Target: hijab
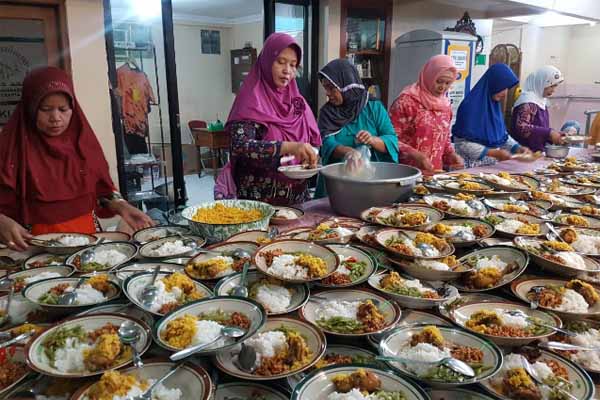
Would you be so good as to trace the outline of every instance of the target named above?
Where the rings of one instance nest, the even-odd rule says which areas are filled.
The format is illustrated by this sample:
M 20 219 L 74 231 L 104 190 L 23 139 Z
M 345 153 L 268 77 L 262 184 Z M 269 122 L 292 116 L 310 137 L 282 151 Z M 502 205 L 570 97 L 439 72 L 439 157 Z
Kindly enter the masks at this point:
M 326 79 L 341 92 L 343 99 L 343 104 L 336 106 L 328 102 L 320 109 L 318 121 L 318 126 L 323 138 L 336 134 L 346 125 L 356 120 L 368 102 L 369 95 L 359 76 L 358 72 L 355 66 L 346 59 L 335 59 L 329 63 L 318 72 L 321 79 Z
M 86 214 L 95 208 L 97 195 L 109 195 L 113 190 L 113 184 L 109 174 L 109 168 L 101 147 L 75 96 L 72 81 L 65 71 L 54 67 L 43 67 L 30 72 L 23 83 L 21 100 L 0 135 L 0 186 L 15 194 L 16 208 L 7 214 L 24 224 L 57 224 Z M 47 95 L 63 92 L 69 99 L 72 109 L 72 116 L 68 128 L 61 136 L 51 137 L 39 131 L 36 126 L 38 106 Z
M 522 92 L 514 104 L 513 108 L 526 103 L 534 103 L 542 109 L 545 110 L 547 105 L 547 100 L 544 96 L 544 90 L 549 87 L 556 85 L 564 81 L 564 79 L 560 71 L 556 67 L 547 65 L 532 73 L 527 77 L 522 88 Z
M 493 100 L 492 96 L 504 90 L 514 86 L 520 81 L 506 64 L 499 63 L 490 66 L 472 90 L 464 99 L 458 109 L 455 123 L 452 130 L 454 138 L 459 138 L 478 143 L 490 147 L 497 147 L 506 142 L 508 136 L 500 103 Z
M 227 123 L 244 120 L 253 121 L 267 128 L 267 133 L 263 140 L 300 142 L 309 143 L 315 146 L 320 146 L 321 139 L 315 118 L 306 101 L 300 93 L 295 79 L 283 88 L 278 88 L 273 81 L 272 74 L 272 65 L 283 50 L 290 47 L 296 51 L 299 63 L 302 58 L 302 51 L 292 36 L 284 33 L 273 33 L 268 37 L 258 58 L 251 71 L 245 79 L 230 112 Z
M 446 93 L 440 96 L 434 94 L 434 90 L 437 80 L 440 76 L 449 72 L 457 77 L 457 70 L 451 57 L 446 55 L 436 55 L 429 59 L 420 72 L 418 81 L 415 83 L 406 87 L 401 93 L 401 95 L 406 95 L 411 97 L 418 101 L 427 109 L 433 111 L 451 111 L 451 105 Z

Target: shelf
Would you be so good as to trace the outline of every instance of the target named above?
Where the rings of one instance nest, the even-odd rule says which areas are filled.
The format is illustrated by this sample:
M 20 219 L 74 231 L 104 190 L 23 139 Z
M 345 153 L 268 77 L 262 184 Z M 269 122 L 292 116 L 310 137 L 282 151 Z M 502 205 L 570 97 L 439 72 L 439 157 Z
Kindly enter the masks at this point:
M 359 50 L 357 51 L 347 51 L 347 55 L 353 54 L 354 55 L 358 55 L 367 56 L 365 55 L 374 56 L 384 56 L 384 53 L 380 51 L 376 50 Z

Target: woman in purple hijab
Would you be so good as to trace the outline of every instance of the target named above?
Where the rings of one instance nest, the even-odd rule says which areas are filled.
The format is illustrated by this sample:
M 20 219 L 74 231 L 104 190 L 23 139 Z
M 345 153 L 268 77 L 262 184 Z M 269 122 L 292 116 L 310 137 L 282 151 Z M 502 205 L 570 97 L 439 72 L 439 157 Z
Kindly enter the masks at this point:
M 294 162 L 302 164 L 315 165 L 317 161 L 317 153 L 314 148 L 321 145 L 321 138 L 315 118 L 307 103 L 300 93 L 295 80 L 296 72 L 301 59 L 301 49 L 291 36 L 281 33 L 274 33 L 268 37 L 255 65 L 245 80 L 235 100 L 226 124 L 226 129 L 231 137 L 231 162 L 224 169 L 217 181 L 215 188 L 215 199 L 235 198 L 262 201 L 277 205 L 288 205 L 302 203 L 309 198 L 306 180 L 290 180 L 277 171 L 282 157 L 288 155 L 294 156 Z

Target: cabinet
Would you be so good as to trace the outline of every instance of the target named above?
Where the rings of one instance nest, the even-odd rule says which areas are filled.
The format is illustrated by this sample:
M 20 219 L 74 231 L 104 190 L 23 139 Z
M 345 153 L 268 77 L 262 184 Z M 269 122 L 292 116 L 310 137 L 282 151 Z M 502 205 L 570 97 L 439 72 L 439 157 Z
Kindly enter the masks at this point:
M 237 49 L 231 50 L 231 67 L 232 93 L 237 94 L 244 80 L 251 70 L 257 58 L 257 50 L 254 48 L 245 48 L 243 49 Z
M 370 94 L 379 99 L 387 106 L 389 73 L 391 45 L 391 28 L 393 8 L 393 2 L 389 0 L 372 0 L 368 2 L 357 0 L 341 0 L 341 17 L 340 58 L 346 58 L 356 66 L 365 86 L 369 88 Z

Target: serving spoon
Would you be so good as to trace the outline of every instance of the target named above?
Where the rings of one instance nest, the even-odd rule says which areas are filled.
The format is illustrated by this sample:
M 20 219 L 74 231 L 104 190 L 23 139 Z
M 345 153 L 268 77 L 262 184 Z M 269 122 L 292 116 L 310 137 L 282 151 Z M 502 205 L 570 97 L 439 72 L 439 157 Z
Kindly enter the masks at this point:
M 145 308 L 150 308 L 155 301 L 158 296 L 158 288 L 155 284 L 158 274 L 160 270 L 160 266 L 158 264 L 154 269 L 151 279 L 150 283 L 144 287 L 140 296 L 140 300 L 142 304 Z
M 85 277 L 81 277 L 75 286 L 72 291 L 61 294 L 58 299 L 58 303 L 59 305 L 68 306 L 72 305 L 76 302 L 77 298 L 77 289 L 84 283 L 86 279 Z
M 242 297 L 248 297 L 247 278 L 248 271 L 250 264 L 249 260 L 252 256 L 246 251 L 241 249 L 237 249 L 233 254 L 239 259 L 247 259 L 244 263 L 240 280 L 239 285 L 234 286 L 231 293 L 233 296 Z
M 505 312 L 510 315 L 524 318 L 528 321 L 538 326 L 544 327 L 555 331 L 563 334 L 570 337 L 574 337 L 578 335 L 571 331 L 537 321 L 526 314 L 520 310 L 509 310 Z
M 244 336 L 248 331 L 235 327 L 226 326 L 221 328 L 221 332 L 216 338 L 211 341 L 207 343 L 198 344 L 184 349 L 175 353 L 170 356 L 170 361 L 178 361 L 187 357 L 213 344 L 223 337 L 228 338 L 238 338 Z

